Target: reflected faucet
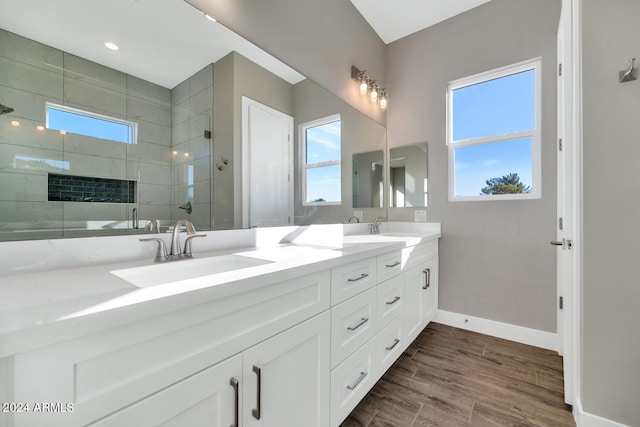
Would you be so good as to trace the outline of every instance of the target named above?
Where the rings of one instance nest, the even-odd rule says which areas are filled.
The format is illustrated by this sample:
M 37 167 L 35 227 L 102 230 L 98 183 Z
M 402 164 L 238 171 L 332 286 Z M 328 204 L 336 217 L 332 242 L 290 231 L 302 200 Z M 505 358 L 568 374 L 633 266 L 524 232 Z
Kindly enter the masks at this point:
M 383 217 L 379 216 L 380 217 L 375 218 L 374 222 L 370 224 L 370 234 L 379 234 L 380 232 L 380 222 L 383 222 L 387 220 Z
M 360 219 L 356 216 L 351 216 L 348 220 L 347 222 L 350 223 L 352 223 L 352 220 L 355 220 L 355 223 L 360 223 Z

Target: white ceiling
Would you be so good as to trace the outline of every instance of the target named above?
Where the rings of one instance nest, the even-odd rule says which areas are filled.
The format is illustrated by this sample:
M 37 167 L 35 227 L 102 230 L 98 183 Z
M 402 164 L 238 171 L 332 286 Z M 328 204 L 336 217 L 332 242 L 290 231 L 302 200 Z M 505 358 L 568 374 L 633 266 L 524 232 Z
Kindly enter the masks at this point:
M 388 44 L 399 39 L 483 4 L 491 0 L 359 0 L 350 0 L 385 43 Z
M 0 27 L 14 33 L 171 89 L 207 65 L 215 62 L 234 50 L 290 82 L 295 84 L 305 78 L 300 74 L 218 23 L 210 21 L 199 11 L 183 1 L 171 0 L 0 0 Z M 121 49 L 116 52 L 106 49 L 103 44 L 108 41 L 116 43 Z

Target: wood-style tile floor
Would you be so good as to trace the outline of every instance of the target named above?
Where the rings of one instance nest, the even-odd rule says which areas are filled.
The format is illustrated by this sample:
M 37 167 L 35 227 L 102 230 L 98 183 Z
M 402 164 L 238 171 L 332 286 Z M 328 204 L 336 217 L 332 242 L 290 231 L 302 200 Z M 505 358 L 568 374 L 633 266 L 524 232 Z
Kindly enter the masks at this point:
M 576 426 L 570 410 L 564 403 L 562 358 L 555 352 L 438 324 L 431 323 L 379 381 L 343 423 L 341 427 L 484 426 Z

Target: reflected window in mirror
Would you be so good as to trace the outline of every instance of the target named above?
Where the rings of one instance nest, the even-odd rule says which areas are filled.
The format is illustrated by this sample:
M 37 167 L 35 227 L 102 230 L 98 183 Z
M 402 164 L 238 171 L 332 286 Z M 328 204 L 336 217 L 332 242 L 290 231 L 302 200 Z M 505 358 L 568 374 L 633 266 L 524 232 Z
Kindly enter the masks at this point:
M 427 155 L 427 147 L 426 143 L 420 143 L 394 148 L 389 151 L 389 185 L 390 207 L 426 207 L 428 203 Z
M 302 158 L 303 204 L 308 205 L 341 204 L 341 122 L 339 114 L 308 122 L 300 125 L 300 137 Z
M 137 143 L 137 124 L 133 122 L 123 120 L 99 114 L 70 107 L 46 102 L 46 128 L 59 131 L 63 133 L 69 132 L 77 134 L 113 141 L 131 144 Z

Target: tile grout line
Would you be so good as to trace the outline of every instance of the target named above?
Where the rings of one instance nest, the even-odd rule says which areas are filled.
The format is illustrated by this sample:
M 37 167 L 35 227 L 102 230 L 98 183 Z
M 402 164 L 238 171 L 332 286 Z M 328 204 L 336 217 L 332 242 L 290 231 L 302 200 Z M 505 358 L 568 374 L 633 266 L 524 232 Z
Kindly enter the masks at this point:
M 413 427 L 415 424 L 418 417 L 421 412 L 424 405 L 425 404 L 421 403 L 419 408 L 411 424 L 411 427 Z

